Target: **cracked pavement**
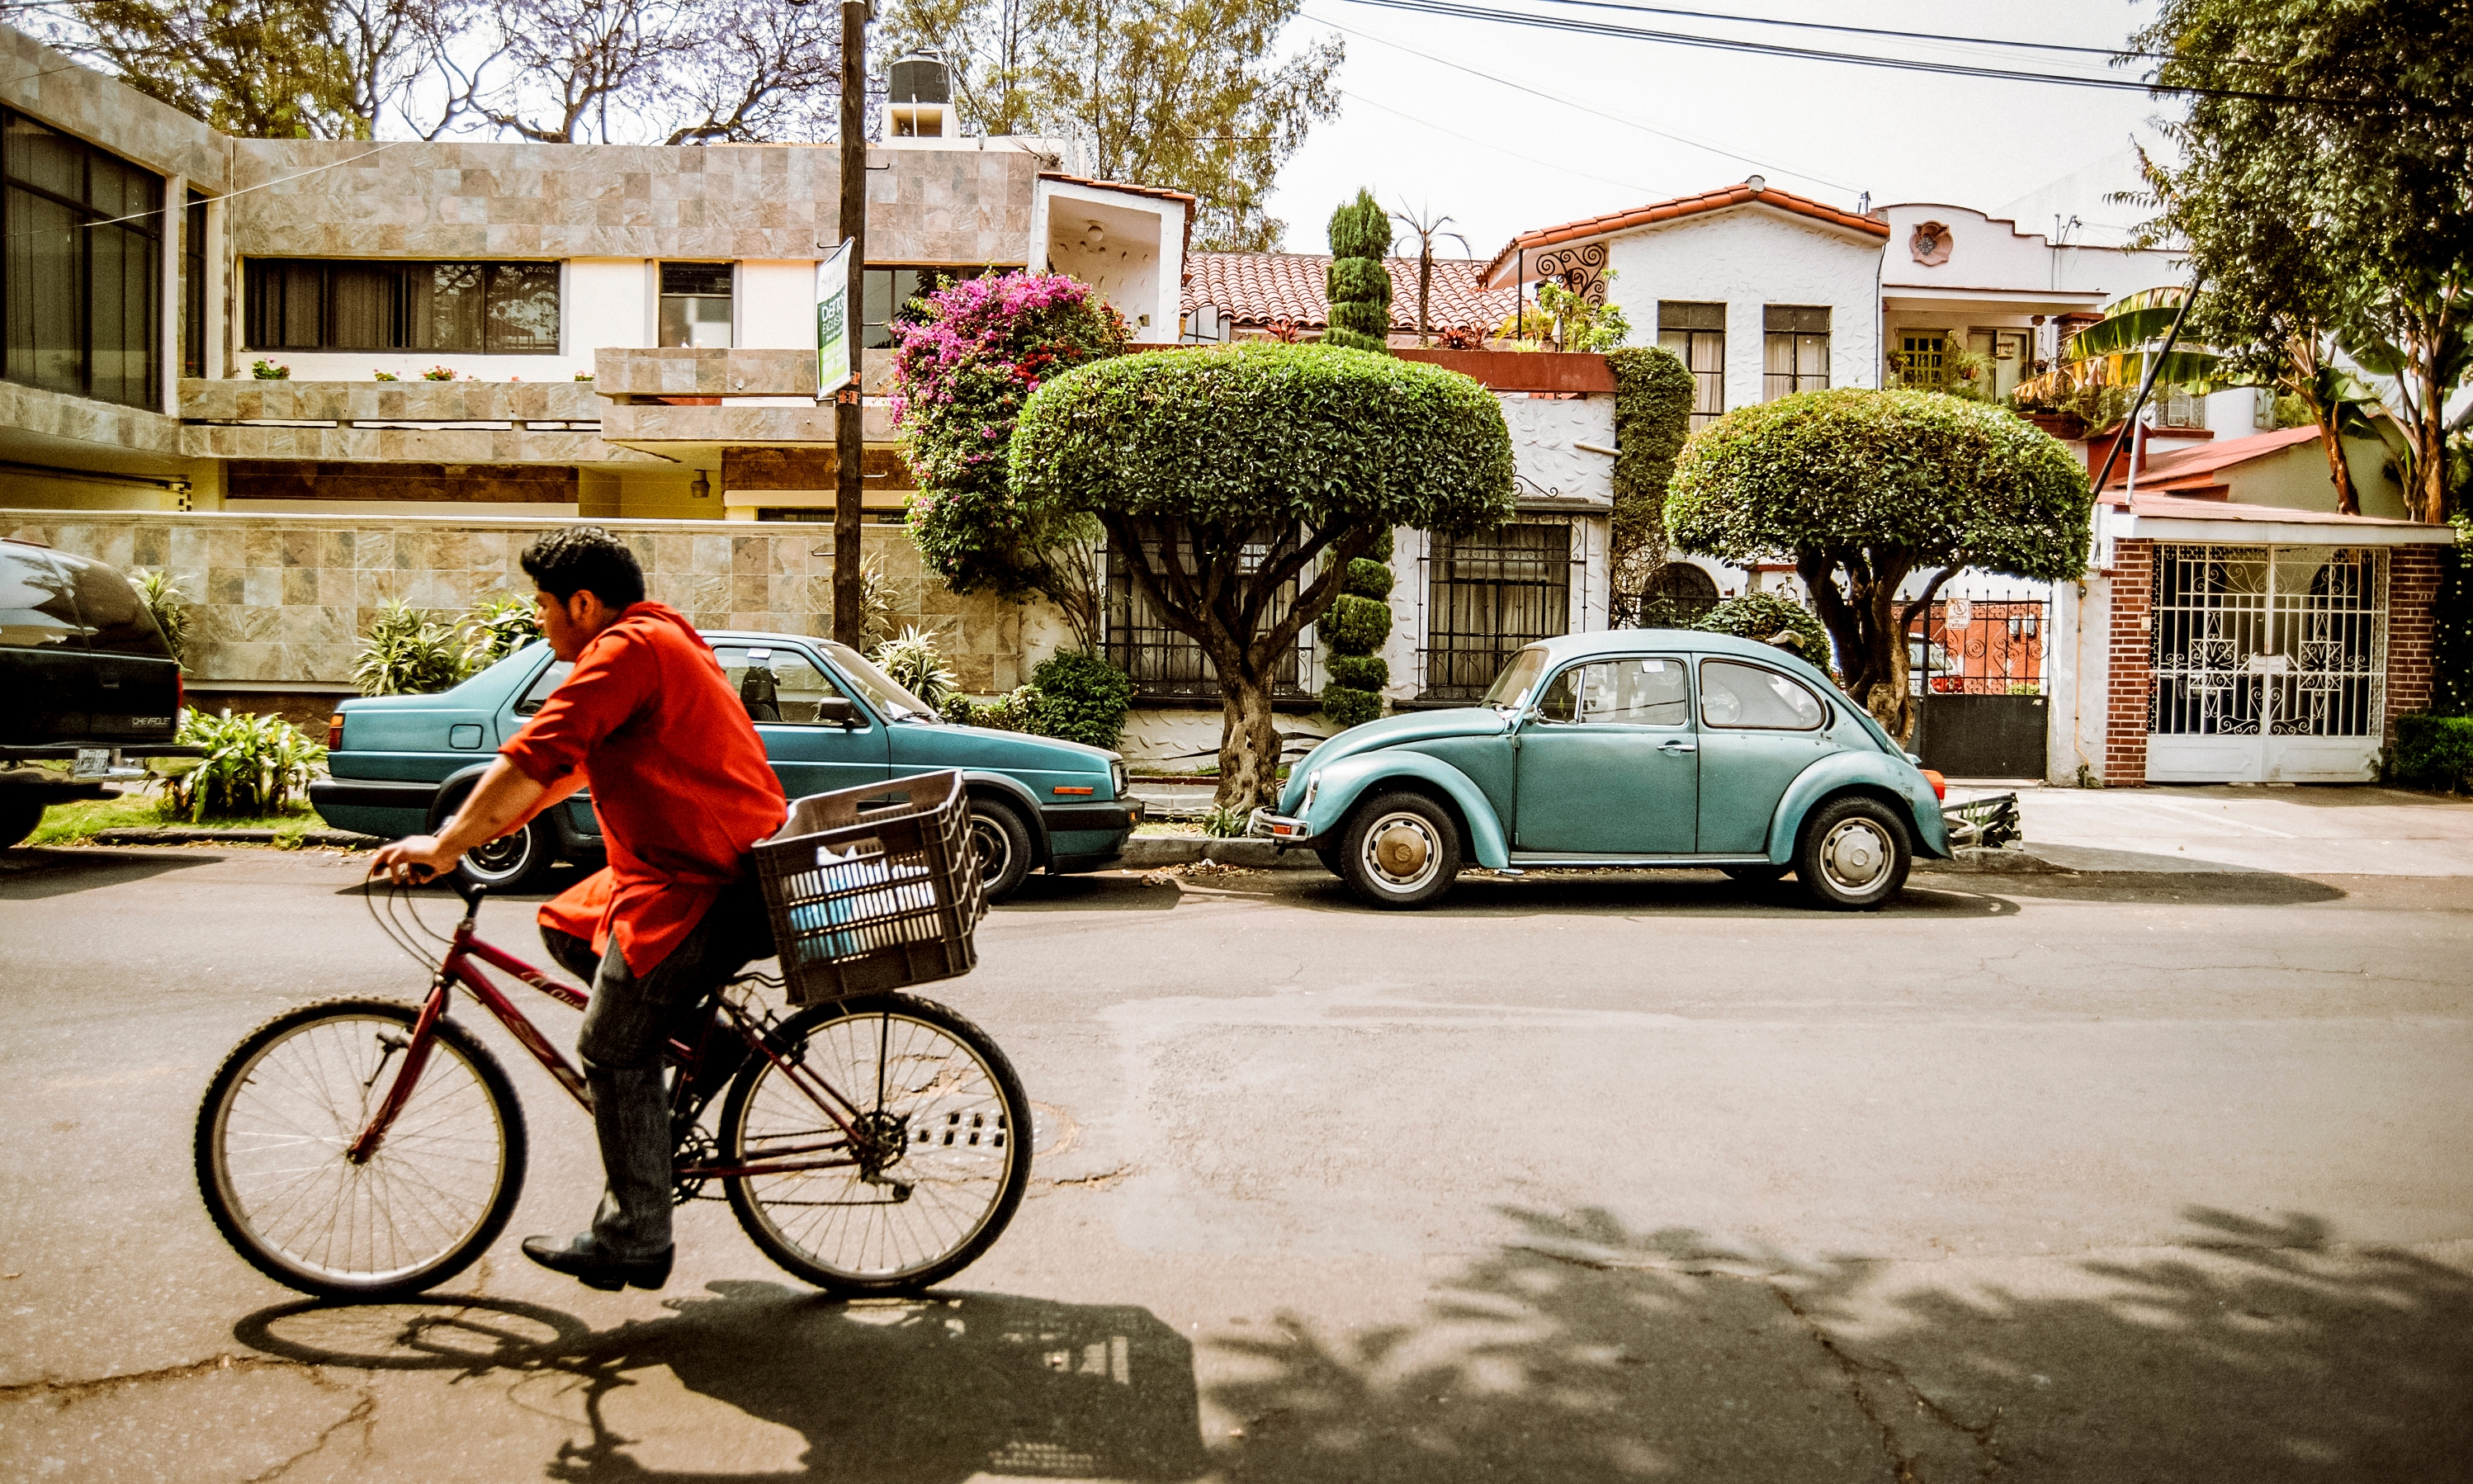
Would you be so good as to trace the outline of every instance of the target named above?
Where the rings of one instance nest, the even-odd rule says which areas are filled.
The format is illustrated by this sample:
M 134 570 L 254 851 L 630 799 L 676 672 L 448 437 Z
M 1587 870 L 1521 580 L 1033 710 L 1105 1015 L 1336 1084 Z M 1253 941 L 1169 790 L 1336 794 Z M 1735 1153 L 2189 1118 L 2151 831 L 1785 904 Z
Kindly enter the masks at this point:
M 712 1201 L 683 1211 L 678 1270 L 663 1293 L 596 1294 L 523 1262 L 518 1238 L 580 1226 L 598 1189 L 588 1128 L 496 1027 L 483 1029 L 525 1098 L 533 1163 L 516 1220 L 484 1261 L 420 1303 L 321 1308 L 262 1280 L 221 1245 L 193 1192 L 189 1121 L 212 1065 L 252 1024 L 295 1003 L 336 993 L 413 994 L 420 975 L 369 926 L 342 856 L 226 849 L 0 853 L 0 1479 L 961 1480 L 1008 1477 L 1259 1480 L 2328 1480 L 2473 1477 L 2473 888 L 2463 878 L 2267 873 L 2015 877 L 1923 875 L 1890 912 L 1843 918 L 1697 874 L 1472 880 L 1434 913 L 1367 914 L 1315 872 L 1038 882 L 980 929 L 981 970 L 932 990 L 993 1032 L 1042 1106 L 1036 1182 L 1010 1232 L 948 1291 L 916 1303 L 831 1304 L 770 1267 Z M 528 953 L 527 910 L 493 904 L 483 933 Z M 540 1001 L 542 1026 L 570 1042 L 574 1018 Z

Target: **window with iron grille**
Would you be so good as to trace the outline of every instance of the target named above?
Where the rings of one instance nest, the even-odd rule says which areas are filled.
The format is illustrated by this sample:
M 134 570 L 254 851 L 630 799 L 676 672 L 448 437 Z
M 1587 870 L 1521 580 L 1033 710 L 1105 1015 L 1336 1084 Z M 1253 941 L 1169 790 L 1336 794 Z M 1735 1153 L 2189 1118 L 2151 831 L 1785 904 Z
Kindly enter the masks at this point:
M 1107 553 L 1107 605 L 1105 648 L 1109 658 L 1132 679 L 1140 699 L 1218 703 L 1222 696 L 1214 666 L 1192 637 L 1164 624 L 1137 586 L 1122 556 L 1112 546 Z M 1282 658 L 1274 676 L 1274 699 L 1305 699 L 1312 694 L 1305 682 L 1311 641 L 1301 634 L 1295 647 Z M 1271 623 L 1285 615 L 1294 604 L 1298 586 L 1293 580 L 1282 585 L 1273 606 Z M 1261 545 L 1250 545 L 1244 551 L 1244 571 L 1256 571 L 1266 551 Z M 1183 558 L 1189 566 L 1193 560 L 1188 547 Z M 1150 560 L 1157 565 L 1157 550 L 1153 547 Z
M 1764 400 L 1773 399 L 1799 392 L 1827 389 L 1830 384 L 1830 342 L 1832 310 L 1827 306 L 1772 305 L 1765 306 L 1765 361 Z
M 1675 353 L 1693 373 L 1696 385 L 1691 425 L 1694 431 L 1722 415 L 1725 409 L 1724 372 L 1725 303 L 1661 301 L 1658 307 L 1660 347 Z
M 1898 381 L 1910 388 L 1937 388 L 1945 384 L 1948 374 L 1946 360 L 1948 335 L 1939 331 L 1909 331 L 1901 333 L 1899 350 L 1893 358 L 1893 371 Z
M 1473 700 L 1482 696 L 1512 653 L 1530 643 L 1571 632 L 1572 528 L 1567 522 L 1516 523 L 1462 540 L 1434 536 L 1428 557 L 1429 599 L 1421 699 Z

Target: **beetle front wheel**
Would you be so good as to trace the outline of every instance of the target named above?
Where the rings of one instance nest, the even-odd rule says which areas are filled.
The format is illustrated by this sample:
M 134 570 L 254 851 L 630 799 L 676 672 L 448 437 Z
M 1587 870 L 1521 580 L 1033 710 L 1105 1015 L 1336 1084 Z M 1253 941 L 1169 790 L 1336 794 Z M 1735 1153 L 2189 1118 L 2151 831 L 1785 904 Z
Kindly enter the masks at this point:
M 1456 826 L 1446 809 L 1422 794 L 1401 792 L 1380 796 L 1359 806 L 1343 828 L 1337 852 L 1339 873 L 1357 897 L 1372 905 L 1388 909 L 1415 908 L 1432 901 L 1449 890 L 1462 867 L 1462 849 Z

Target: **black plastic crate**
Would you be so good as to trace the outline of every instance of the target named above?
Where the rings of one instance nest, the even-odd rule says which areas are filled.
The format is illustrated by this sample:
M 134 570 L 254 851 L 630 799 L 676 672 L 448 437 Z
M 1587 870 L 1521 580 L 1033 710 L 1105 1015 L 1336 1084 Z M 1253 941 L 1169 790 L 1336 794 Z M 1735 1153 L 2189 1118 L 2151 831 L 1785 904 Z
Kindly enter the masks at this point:
M 810 796 L 794 802 L 782 831 L 754 852 L 789 997 L 806 1005 L 959 976 L 975 967 L 973 930 L 986 910 L 985 892 L 971 833 L 967 794 L 960 772 L 944 772 Z

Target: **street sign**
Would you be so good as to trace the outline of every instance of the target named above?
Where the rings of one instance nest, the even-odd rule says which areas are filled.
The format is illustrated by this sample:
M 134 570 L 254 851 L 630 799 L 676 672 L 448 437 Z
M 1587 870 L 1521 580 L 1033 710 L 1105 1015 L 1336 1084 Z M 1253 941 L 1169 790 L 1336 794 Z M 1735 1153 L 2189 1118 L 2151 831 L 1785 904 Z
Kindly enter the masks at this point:
M 818 365 L 817 400 L 824 401 L 852 381 L 853 372 L 850 320 L 848 257 L 852 244 L 847 239 L 828 257 L 817 264 L 815 291 Z

